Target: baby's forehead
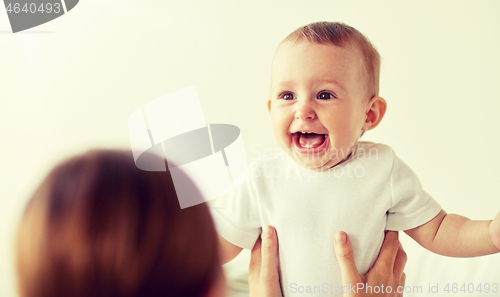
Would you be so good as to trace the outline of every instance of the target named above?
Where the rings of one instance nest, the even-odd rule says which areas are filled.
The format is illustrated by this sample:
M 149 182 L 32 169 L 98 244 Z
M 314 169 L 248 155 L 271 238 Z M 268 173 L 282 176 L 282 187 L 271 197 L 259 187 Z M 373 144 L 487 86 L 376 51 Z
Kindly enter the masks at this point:
M 368 79 L 367 70 L 365 66 L 362 50 L 353 43 L 348 43 L 342 46 L 335 45 L 331 43 L 317 43 L 304 40 L 298 41 L 285 41 L 280 44 L 277 49 L 274 56 L 272 66 L 272 77 L 283 72 L 286 74 L 293 66 L 298 64 L 307 68 L 308 64 L 317 63 L 318 61 L 311 58 L 312 55 L 316 54 L 321 51 L 320 59 L 326 64 L 333 63 L 336 65 L 348 70 L 356 76 L 356 82 L 364 84 Z M 333 72 L 338 69 L 332 69 Z
M 328 55 L 324 56 L 324 60 L 341 59 L 343 64 L 349 67 L 357 67 L 364 65 L 364 60 L 362 50 L 360 47 L 353 43 L 347 43 L 344 45 L 340 46 L 330 43 L 318 43 L 305 40 L 299 41 L 285 41 L 279 44 L 274 55 L 273 62 L 273 68 L 278 60 L 288 59 L 288 62 L 300 62 L 300 60 L 295 61 L 288 58 L 302 58 L 308 55 L 314 54 L 314 49 L 323 47 L 327 48 L 334 49 L 336 55 Z M 313 45 L 313 46 L 302 50 L 298 49 L 303 45 Z

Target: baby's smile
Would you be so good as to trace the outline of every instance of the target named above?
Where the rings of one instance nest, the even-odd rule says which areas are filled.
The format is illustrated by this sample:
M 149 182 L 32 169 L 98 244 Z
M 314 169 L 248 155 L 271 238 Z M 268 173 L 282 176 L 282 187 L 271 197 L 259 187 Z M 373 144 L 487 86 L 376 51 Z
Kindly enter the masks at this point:
M 299 131 L 292 134 L 293 142 L 298 152 L 302 154 L 317 154 L 324 151 L 328 144 L 328 134 L 320 134 L 312 132 L 304 132 Z

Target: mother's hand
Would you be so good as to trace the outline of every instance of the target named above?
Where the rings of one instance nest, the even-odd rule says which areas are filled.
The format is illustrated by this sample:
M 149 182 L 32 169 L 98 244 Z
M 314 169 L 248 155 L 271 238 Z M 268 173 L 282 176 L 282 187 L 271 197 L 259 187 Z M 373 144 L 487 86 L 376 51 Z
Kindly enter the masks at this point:
M 380 288 L 384 285 L 384 291 L 380 293 L 366 293 L 365 289 L 354 293 L 349 292 L 344 294 L 345 297 L 377 296 L 396 297 L 402 296 L 402 289 L 404 289 L 405 277 L 403 270 L 406 263 L 406 255 L 399 242 L 398 233 L 393 231 L 388 231 L 385 236 L 384 242 L 374 265 L 366 275 L 360 275 L 358 272 L 354 262 L 354 255 L 351 243 L 346 233 L 342 232 L 337 233 L 335 239 L 335 251 L 341 271 L 342 285 L 348 288 L 353 285 L 357 288 L 357 284 L 368 285 L 372 287 L 378 286 Z M 278 242 L 276 232 L 274 228 L 270 226 L 264 226 L 262 237 L 258 239 L 251 253 L 251 261 L 249 269 L 249 275 L 250 297 L 282 297 L 281 287 L 279 282 L 278 253 Z M 387 293 L 387 286 L 391 287 L 391 293 Z M 401 293 L 398 293 L 398 288 Z
M 264 226 L 262 236 L 257 240 L 251 253 L 251 259 L 249 269 L 249 285 L 250 297 L 281 297 L 283 296 L 281 291 L 278 262 L 278 242 L 276 232 L 274 228 L 270 226 Z
M 405 277 L 403 270 L 406 263 L 407 257 L 398 239 L 398 232 L 392 231 L 386 232 L 384 241 L 378 257 L 373 267 L 363 276 L 359 274 L 354 261 L 354 256 L 351 243 L 348 236 L 345 232 L 337 232 L 335 239 L 335 251 L 341 271 L 342 279 L 342 286 L 349 288 L 350 292 L 343 295 L 346 297 L 375 296 L 403 296 Z M 373 288 L 378 287 L 379 293 L 374 293 L 366 289 L 367 285 Z M 353 286 L 357 290 L 350 290 Z

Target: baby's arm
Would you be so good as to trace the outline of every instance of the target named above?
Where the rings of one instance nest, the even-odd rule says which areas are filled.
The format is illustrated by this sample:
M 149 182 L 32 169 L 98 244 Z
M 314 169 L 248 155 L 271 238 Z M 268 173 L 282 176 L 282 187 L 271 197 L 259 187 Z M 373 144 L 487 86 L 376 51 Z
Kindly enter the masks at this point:
M 447 214 L 442 210 L 435 218 L 423 225 L 406 231 L 405 232 L 425 248 L 435 253 L 447 256 L 456 257 L 472 257 L 486 255 L 500 252 L 500 212 L 493 221 L 481 221 L 473 220 L 454 214 Z
M 224 238 L 222 236 L 218 235 L 220 245 L 220 249 L 222 253 L 222 263 L 224 264 L 230 261 L 236 257 L 242 250 L 242 248 L 235 245 L 231 243 Z

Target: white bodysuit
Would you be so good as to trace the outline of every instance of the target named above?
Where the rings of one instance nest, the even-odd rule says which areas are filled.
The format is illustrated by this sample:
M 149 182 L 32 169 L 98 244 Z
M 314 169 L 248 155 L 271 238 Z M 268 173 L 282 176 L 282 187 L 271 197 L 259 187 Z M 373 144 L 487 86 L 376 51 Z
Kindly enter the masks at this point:
M 382 144 L 360 142 L 351 157 L 343 163 L 325 171 L 314 171 L 299 166 L 285 152 L 257 160 L 250 165 L 248 178 L 233 191 L 217 199 L 211 209 L 218 233 L 232 243 L 243 248 L 251 249 L 259 236 L 264 225 L 270 225 L 276 227 L 279 243 L 279 255 L 284 296 L 340 296 L 341 285 L 340 272 L 334 252 L 334 236 L 337 231 L 344 231 L 349 235 L 354 249 L 356 266 L 361 274 L 365 274 L 375 261 L 384 238 L 384 230 L 405 230 L 414 228 L 428 222 L 438 214 L 441 209 L 440 205 L 422 189 L 421 183 L 411 169 L 396 156 L 391 148 Z

